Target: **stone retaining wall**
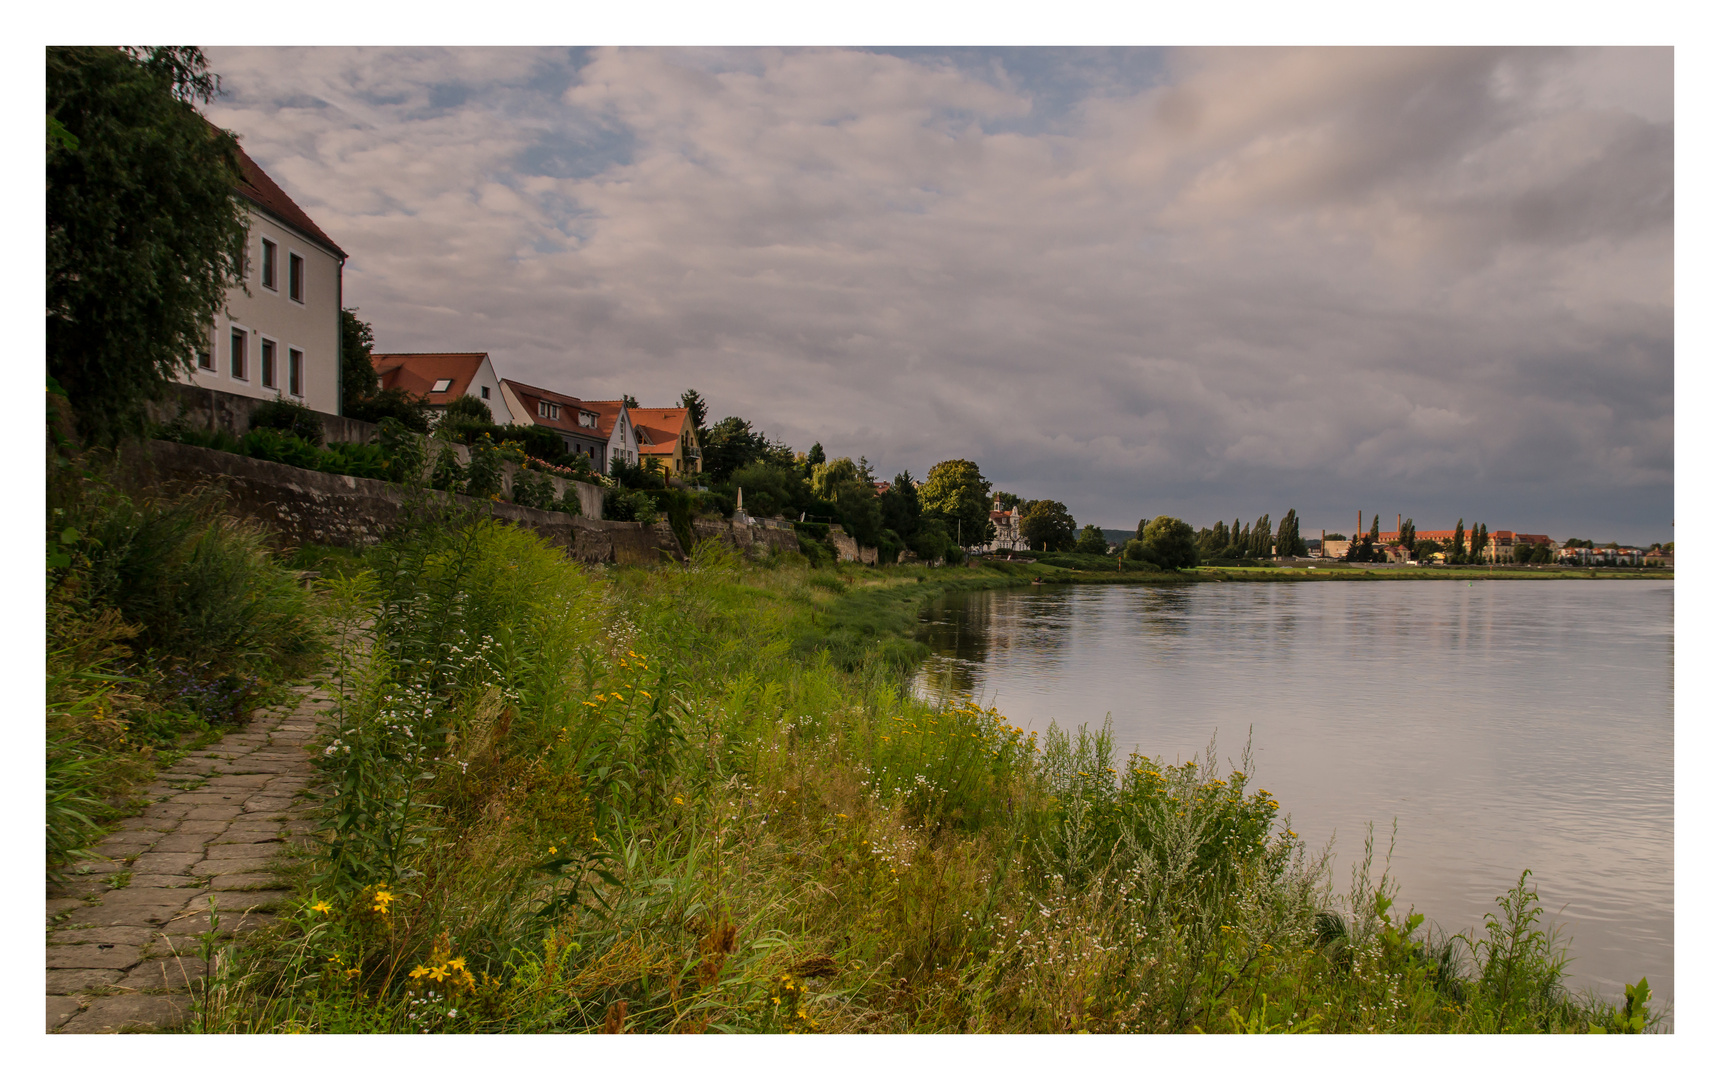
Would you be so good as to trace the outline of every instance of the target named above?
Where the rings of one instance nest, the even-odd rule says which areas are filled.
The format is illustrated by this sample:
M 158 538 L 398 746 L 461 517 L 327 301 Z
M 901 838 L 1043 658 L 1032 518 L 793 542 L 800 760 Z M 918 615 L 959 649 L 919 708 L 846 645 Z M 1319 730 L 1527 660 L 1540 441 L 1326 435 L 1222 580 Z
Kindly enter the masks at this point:
M 864 565 L 876 566 L 878 562 L 878 553 L 875 547 L 860 545 L 855 538 L 851 537 L 840 527 L 834 526 L 830 529 L 829 538 L 836 552 L 838 562 L 858 562 Z
M 780 519 L 764 519 L 752 518 L 750 524 L 733 519 L 725 520 L 696 519 L 691 523 L 695 539 L 716 539 L 743 552 L 768 554 L 780 552 L 797 552 L 799 548 L 798 538 L 791 523 Z
M 190 423 L 205 430 L 222 432 L 241 440 L 251 429 L 251 415 L 267 401 L 206 388 L 173 383 L 165 400 L 147 404 L 149 418 L 158 423 L 170 423 L 182 416 Z M 313 411 L 322 422 L 325 445 L 335 442 L 367 443 L 375 436 L 377 424 Z M 555 499 L 560 500 L 571 490 L 577 492 L 583 517 L 594 520 L 602 517 L 603 489 L 596 485 L 546 473 L 550 481 Z M 446 444 L 430 439 L 425 466 L 427 477 L 443 445 L 449 445 L 461 466 L 469 465 L 471 457 L 469 448 L 459 444 Z M 502 468 L 504 490 L 509 489 L 520 466 L 506 462 Z
M 407 489 L 385 481 L 324 473 L 179 443 L 152 441 L 127 456 L 126 467 L 139 486 L 179 488 L 210 481 L 221 483 L 236 513 L 263 521 L 291 543 L 357 546 L 376 542 L 399 518 Z M 433 497 L 486 507 L 492 516 L 528 527 L 584 562 L 653 563 L 666 558 L 685 560 L 685 554 L 666 522 L 648 526 L 633 522 L 615 522 L 527 508 L 516 504 L 434 493 Z M 600 510 L 601 490 L 582 483 L 594 493 Z

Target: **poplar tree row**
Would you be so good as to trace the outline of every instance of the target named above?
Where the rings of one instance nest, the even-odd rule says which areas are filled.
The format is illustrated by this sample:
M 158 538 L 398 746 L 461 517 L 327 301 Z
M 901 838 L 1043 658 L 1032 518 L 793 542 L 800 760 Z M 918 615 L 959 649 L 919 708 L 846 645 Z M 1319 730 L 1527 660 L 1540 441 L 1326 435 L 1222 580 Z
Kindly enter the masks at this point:
M 1296 511 L 1292 507 L 1280 520 L 1275 531 L 1269 514 L 1263 515 L 1246 527 L 1238 517 L 1229 526 L 1221 520 L 1198 531 L 1195 544 L 1204 559 L 1265 559 L 1275 557 L 1304 557 L 1308 554 Z

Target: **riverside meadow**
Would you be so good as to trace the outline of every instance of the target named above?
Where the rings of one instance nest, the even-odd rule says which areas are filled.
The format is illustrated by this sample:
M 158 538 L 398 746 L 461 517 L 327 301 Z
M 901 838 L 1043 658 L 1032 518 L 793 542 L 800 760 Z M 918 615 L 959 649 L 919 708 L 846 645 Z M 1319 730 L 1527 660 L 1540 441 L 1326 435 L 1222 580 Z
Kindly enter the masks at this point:
M 1385 851 L 1340 868 L 1281 823 L 1278 800 L 1215 760 L 1116 759 L 1107 727 L 1050 728 L 1041 740 L 973 702 L 929 703 L 907 689 L 926 647 L 908 635 L 925 605 L 947 592 L 1053 578 L 1194 580 L 1288 575 L 1267 569 L 1148 575 L 989 563 L 966 567 L 818 568 L 794 553 L 759 561 L 704 543 L 683 566 L 584 567 L 530 533 L 425 495 L 407 525 L 369 549 L 274 552 L 254 529 L 168 501 L 135 502 L 111 492 L 82 501 L 84 535 L 164 537 L 242 565 L 198 601 L 253 612 L 233 633 L 294 629 L 298 654 L 270 656 L 260 637 L 228 677 L 253 681 L 250 702 L 265 700 L 316 671 L 334 703 L 318 757 L 322 823 L 308 856 L 286 869 L 294 888 L 266 930 L 215 944 L 214 974 L 200 985 L 192 1030 L 215 1032 L 1361 1032 L 1645 1031 L 1658 1025 L 1646 980 L 1609 999 L 1566 991 L 1563 955 L 1528 876 L 1501 883 L 1497 910 L 1469 933 L 1434 935 L 1385 872 Z M 112 629 L 146 563 L 106 564 L 92 547 L 58 579 L 60 650 L 50 649 L 50 702 L 65 741 L 82 738 L 128 706 Z M 158 737 L 150 753 L 127 758 L 123 738 L 108 756 L 141 774 L 184 742 Z M 320 571 L 316 590 L 288 589 L 294 570 Z M 101 786 L 87 776 L 61 785 L 88 799 Z M 99 792 L 111 798 L 129 782 L 116 766 Z

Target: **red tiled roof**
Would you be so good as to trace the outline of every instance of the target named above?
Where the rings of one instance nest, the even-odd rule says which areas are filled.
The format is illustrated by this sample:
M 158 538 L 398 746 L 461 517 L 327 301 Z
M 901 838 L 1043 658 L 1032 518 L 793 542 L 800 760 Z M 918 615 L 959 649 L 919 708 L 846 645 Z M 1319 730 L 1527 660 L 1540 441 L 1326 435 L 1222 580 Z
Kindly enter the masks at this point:
M 629 416 L 634 426 L 641 453 L 657 455 L 673 455 L 688 413 L 686 407 L 666 408 L 647 408 L 629 409 Z
M 383 389 L 399 388 L 423 397 L 433 406 L 445 406 L 467 393 L 472 380 L 487 357 L 487 352 L 470 353 L 429 353 L 405 354 L 373 353 L 371 358 Z M 445 378 L 452 381 L 446 391 L 432 394 L 431 388 L 438 381 Z
M 608 440 L 613 432 L 614 426 L 625 403 L 619 400 L 603 401 L 594 401 L 586 400 L 581 402 L 585 407 L 598 414 L 597 430 L 601 439 Z
M 281 221 L 328 248 L 344 259 L 347 255 L 241 148 L 237 151 L 242 174 L 238 192 Z
M 590 412 L 597 412 L 578 398 L 508 379 L 503 379 L 499 381 L 511 390 L 530 411 L 526 422 L 596 440 L 606 440 L 608 435 L 600 434 L 598 427 L 581 427 L 578 422 L 579 411 L 583 408 Z M 546 417 L 538 414 L 536 407 L 541 400 L 562 406 L 559 417 Z

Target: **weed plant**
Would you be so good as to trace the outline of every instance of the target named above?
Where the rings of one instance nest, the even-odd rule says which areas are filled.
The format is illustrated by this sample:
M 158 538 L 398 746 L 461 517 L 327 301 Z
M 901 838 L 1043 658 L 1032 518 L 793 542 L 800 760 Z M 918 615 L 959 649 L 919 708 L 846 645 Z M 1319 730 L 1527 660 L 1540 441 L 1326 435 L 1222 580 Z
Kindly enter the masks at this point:
M 46 767 L 47 853 L 50 870 L 80 856 L 105 824 L 127 811 L 129 790 L 148 779 L 156 763 L 239 722 L 283 683 L 308 671 L 321 655 L 321 629 L 310 598 L 276 556 L 261 529 L 223 514 L 217 492 L 201 490 L 172 498 L 127 494 L 88 459 L 57 465 L 49 518 L 46 618 L 47 756 Z
M 1627 1031 L 1652 1026 L 1644 983 L 1620 1006 L 1563 993 L 1561 954 L 1525 876 L 1475 940 L 1429 938 L 1414 912 L 1399 917 L 1389 876 L 1362 865 L 1347 896 L 1332 894 L 1325 853 L 1309 853 L 1268 792 L 1249 788 L 1249 762 L 1117 760 L 1108 728 L 1047 731 L 1042 742 L 972 701 L 924 701 L 905 690 L 902 635 L 925 600 L 952 586 L 993 584 L 1015 570 L 814 570 L 797 554 L 751 564 L 712 544 L 696 545 L 686 566 L 589 571 L 526 531 L 454 508 L 431 493 L 334 593 L 333 731 L 320 756 L 330 796 L 319 853 L 280 922 L 242 947 L 200 1020 L 205 1030 L 322 1032 Z

